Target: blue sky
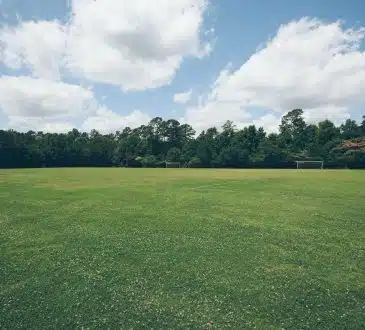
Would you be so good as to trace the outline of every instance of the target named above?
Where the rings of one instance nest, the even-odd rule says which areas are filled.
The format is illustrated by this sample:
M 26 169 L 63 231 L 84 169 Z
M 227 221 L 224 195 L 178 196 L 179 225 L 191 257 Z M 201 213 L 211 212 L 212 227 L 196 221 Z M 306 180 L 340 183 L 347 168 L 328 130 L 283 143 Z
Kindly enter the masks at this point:
M 328 118 L 339 123 L 350 116 L 358 120 L 365 114 L 365 61 L 364 48 L 365 2 L 358 0 L 345 1 L 233 0 L 178 0 L 175 5 L 165 0 L 157 0 L 150 4 L 146 1 L 102 0 L 2 0 L 0 6 L 0 110 L 0 128 L 66 131 L 72 126 L 86 131 L 94 127 L 105 132 L 146 123 L 149 119 L 158 116 L 186 121 L 199 130 L 215 125 L 220 126 L 227 119 L 233 120 L 240 126 L 254 123 L 273 131 L 284 113 L 295 107 L 303 108 L 309 121 L 316 121 Z M 174 102 L 174 94 L 187 93 L 179 98 L 181 102 Z M 133 28 L 138 17 L 140 30 L 137 34 Z M 169 40 L 165 48 L 157 38 Z M 182 8 L 190 14 L 182 19 Z M 116 23 L 105 28 L 109 21 Z M 160 14 L 152 18 L 154 10 Z

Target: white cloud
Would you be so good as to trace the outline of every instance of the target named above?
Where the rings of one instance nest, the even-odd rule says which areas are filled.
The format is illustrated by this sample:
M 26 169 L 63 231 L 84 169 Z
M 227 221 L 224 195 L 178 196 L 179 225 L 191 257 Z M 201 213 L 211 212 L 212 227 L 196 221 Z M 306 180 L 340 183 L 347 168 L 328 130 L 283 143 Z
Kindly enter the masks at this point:
M 281 121 L 281 118 L 272 114 L 269 113 L 262 116 L 257 119 L 255 119 L 251 122 L 258 127 L 264 127 L 267 133 L 270 133 L 277 132 Z
M 30 117 L 14 116 L 10 116 L 9 119 L 8 125 L 10 128 L 25 132 L 30 130 L 54 133 L 66 133 L 70 131 L 75 127 L 72 123 L 64 121 L 55 120 L 49 119 L 44 120 L 44 119 L 37 117 Z
M 204 96 L 196 107 L 189 108 L 186 113 L 187 121 L 197 123 L 200 128 L 205 128 L 211 125 L 219 125 L 228 119 L 235 121 L 239 123 L 250 117 L 249 107 L 253 106 L 272 110 L 279 115 L 298 107 L 306 110 L 305 116 L 312 121 L 316 121 L 326 118 L 338 120 L 342 120 L 349 115 L 349 109 L 352 105 L 365 101 L 365 53 L 360 50 L 360 44 L 364 39 L 365 29 L 344 29 L 341 23 L 337 22 L 329 24 L 307 18 L 281 26 L 276 36 L 254 54 L 236 71 L 232 71 L 230 65 L 222 71 L 208 94 Z M 276 115 L 266 116 L 255 120 L 270 129 L 277 120 Z
M 66 25 L 56 21 L 23 22 L 13 27 L 6 26 L 0 27 L 0 60 L 11 69 L 27 68 L 39 79 L 7 77 L 0 78 L 0 105 L 9 118 L 9 123 L 22 127 L 28 126 L 65 129 L 77 118 L 87 118 L 82 126 L 89 129 L 93 125 L 103 131 L 114 130 L 126 125 L 134 126 L 144 122 L 150 117 L 137 111 L 125 116 L 121 116 L 97 104 L 91 91 L 81 87 L 55 82 L 67 73 L 94 82 L 118 85 L 124 90 L 140 90 L 157 87 L 170 83 L 185 57 L 201 58 L 209 53 L 212 44 L 203 41 L 212 36 L 212 30 L 203 28 L 203 20 L 209 6 L 209 0 L 155 0 L 152 7 L 147 0 L 70 0 L 71 19 Z M 305 18 L 280 27 L 275 37 L 262 46 L 235 71 L 229 66 L 223 69 L 207 94 L 200 96 L 197 105 L 187 108 L 184 120 L 200 130 L 213 125 L 220 126 L 228 119 L 241 126 L 253 123 L 263 126 L 272 132 L 279 122 L 281 115 L 294 108 L 304 108 L 306 120 L 315 121 L 328 118 L 338 122 L 349 116 L 351 106 L 365 101 L 365 53 L 360 50 L 360 44 L 364 39 L 365 29 L 344 29 L 340 22 L 326 23 L 313 19 Z M 174 95 L 174 102 L 185 104 L 191 100 L 191 91 Z M 274 110 L 273 112 L 257 118 L 251 107 Z
M 72 18 L 68 24 L 64 25 L 56 21 L 24 22 L 13 28 L 6 27 L 0 30 L 0 57 L 5 64 L 11 68 L 28 67 L 39 77 L 58 77 L 63 66 L 75 75 L 95 82 L 117 85 L 124 90 L 140 90 L 156 87 L 170 83 L 179 68 L 184 57 L 191 56 L 199 58 L 207 54 L 211 49 L 210 43 L 204 43 L 203 18 L 208 6 L 208 0 L 155 0 L 152 6 L 147 0 L 105 0 L 101 1 L 87 0 L 73 0 L 71 4 Z
M 84 88 L 80 86 L 57 82 L 39 78 L 5 76 L 0 78 L 0 109 L 7 115 L 8 121 L 8 127 L 21 131 L 26 131 L 31 130 L 49 132 L 69 132 L 73 127 L 88 131 L 96 129 L 104 133 L 120 130 L 127 126 L 135 127 L 149 122 L 150 116 L 139 111 L 134 111 L 126 116 L 122 116 L 117 114 L 97 103 L 92 90 Z M 81 128 L 74 124 L 77 122 L 82 122 Z
M 340 125 L 344 120 L 345 119 L 350 117 L 350 112 L 348 107 L 344 106 L 327 106 L 329 107 L 313 108 L 307 109 L 304 113 L 304 117 L 307 122 L 314 123 L 318 122 L 324 119 L 329 119 L 333 121 L 336 125 Z
M 29 21 L 21 24 L 15 27 L 6 26 L 0 30 L 0 58 L 6 66 L 12 69 L 28 68 L 34 76 L 50 79 L 60 79 L 60 69 L 63 64 L 66 48 L 67 36 L 65 29 L 58 21 L 38 21 L 40 22 Z
M 173 96 L 173 99 L 175 103 L 185 104 L 191 100 L 192 94 L 192 90 L 189 90 L 189 91 L 181 93 L 178 93 Z
M 52 81 L 40 78 L 4 76 L 0 78 L 0 109 L 7 115 L 8 121 L 8 127 L 14 129 L 21 131 L 26 131 L 31 130 L 49 132 L 67 132 L 73 128 L 73 121 L 84 117 L 94 113 L 97 108 L 97 104 L 94 98 L 92 91 L 81 87 L 81 86 Z
M 97 110 L 95 115 L 90 117 L 84 122 L 82 126 L 82 130 L 87 131 L 91 131 L 93 128 L 103 133 L 107 133 L 114 132 L 119 130 L 120 131 L 127 126 L 132 128 L 137 127 L 143 124 L 147 124 L 151 119 L 151 117 L 137 110 L 133 111 L 131 114 L 124 116 L 119 115 L 111 110 L 105 108 L 101 108 Z
M 240 105 L 234 102 L 223 102 L 207 101 L 199 106 L 193 107 L 189 107 L 186 112 L 186 122 L 193 125 L 198 132 L 212 126 L 221 126 L 228 120 L 232 120 L 238 128 L 247 125 L 251 119 L 251 114 L 243 109 Z
M 96 109 L 96 104 L 92 91 L 77 85 L 72 85 L 60 82 L 55 82 L 40 78 L 22 77 L 4 76 L 0 78 L 0 108 L 10 117 L 42 118 L 46 119 L 51 118 L 75 118 L 88 114 Z

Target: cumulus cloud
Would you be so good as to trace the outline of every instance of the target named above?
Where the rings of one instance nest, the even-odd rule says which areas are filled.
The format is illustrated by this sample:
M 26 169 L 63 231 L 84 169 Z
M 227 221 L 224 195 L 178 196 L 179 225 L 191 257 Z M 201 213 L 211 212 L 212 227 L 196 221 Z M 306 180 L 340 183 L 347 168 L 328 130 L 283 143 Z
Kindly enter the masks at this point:
M 175 103 L 185 104 L 191 100 L 192 94 L 192 90 L 189 90 L 189 91 L 181 93 L 178 93 L 174 95 L 173 99 Z
M 91 131 L 93 128 L 103 133 L 107 133 L 112 132 L 119 131 L 128 126 L 132 128 L 137 127 L 143 124 L 147 124 L 151 119 L 150 115 L 145 114 L 138 110 L 134 111 L 128 115 L 122 116 L 106 108 L 101 108 L 97 110 L 95 115 L 90 117 L 83 123 L 82 128 L 85 131 Z
M 233 120 L 239 123 L 244 123 L 252 115 L 252 123 L 256 117 L 247 110 L 252 106 L 273 110 L 273 114 L 255 120 L 270 129 L 278 123 L 278 116 L 294 108 L 304 108 L 307 120 L 316 121 L 326 118 L 337 120 L 342 120 L 349 116 L 349 108 L 354 104 L 365 101 L 365 53 L 360 50 L 361 43 L 364 39 L 365 29 L 344 29 L 341 22 L 325 23 L 315 19 L 303 18 L 280 27 L 275 37 L 255 53 L 240 67 L 234 71 L 228 66 L 222 70 L 210 91 L 206 95 L 202 96 L 198 105 L 187 109 L 186 116 L 187 121 L 196 123 L 202 129 L 212 125 L 220 125 L 227 119 Z
M 0 58 L 6 66 L 12 69 L 19 69 L 24 68 L 29 69 L 34 76 L 50 79 L 59 79 L 61 74 L 60 70 L 64 63 L 64 57 L 66 49 L 67 35 L 63 26 L 57 21 L 40 21 L 38 22 L 30 21 L 21 23 L 19 26 L 6 26 L 0 30 Z
M 84 115 L 95 109 L 96 105 L 92 91 L 84 88 L 78 85 L 72 85 L 60 82 L 51 81 L 41 78 L 5 76 L 0 78 L 0 106 L 9 117 L 18 117 L 59 118 L 73 118 Z
M 271 113 L 269 113 L 262 116 L 257 119 L 255 119 L 250 123 L 252 123 L 258 127 L 264 127 L 266 131 L 266 132 L 270 133 L 277 132 L 281 121 L 281 118 Z
M 0 78 L 0 109 L 8 116 L 8 126 L 19 131 L 26 131 L 30 130 L 50 132 L 66 132 L 72 130 L 74 121 L 83 122 L 82 128 L 88 131 L 94 128 L 99 129 L 103 132 L 111 132 L 126 126 L 136 126 L 149 121 L 149 116 L 137 111 L 125 116 L 121 116 L 102 106 L 96 101 L 92 90 L 84 88 L 78 85 L 73 85 L 60 82 L 47 80 L 42 78 L 4 76 Z
M 89 129 L 94 126 L 102 131 L 118 129 L 126 125 L 134 126 L 148 121 L 149 116 L 136 110 L 127 116 L 121 116 L 96 103 L 92 91 L 81 87 L 59 82 L 66 74 L 97 83 L 104 83 L 118 86 L 125 91 L 153 88 L 170 83 L 185 57 L 201 58 L 211 51 L 211 31 L 203 26 L 204 17 L 209 7 L 209 0 L 155 0 L 152 7 L 146 0 L 70 0 L 70 20 L 66 23 L 55 21 L 39 21 L 21 22 L 15 26 L 4 26 L 0 28 L 0 60 L 11 69 L 28 69 L 34 77 L 0 77 L 0 106 L 9 118 L 9 123 L 17 127 L 54 127 L 58 130 L 67 129 L 76 117 L 84 120 L 83 127 Z M 294 108 L 304 108 L 306 120 L 314 122 L 327 118 L 339 122 L 348 117 L 352 106 L 365 101 L 365 52 L 359 48 L 365 37 L 365 28 L 345 29 L 341 22 L 326 23 L 315 19 L 305 18 L 281 26 L 274 37 L 263 45 L 235 71 L 229 65 L 221 70 L 216 80 L 207 93 L 199 97 L 197 104 L 188 107 L 182 121 L 192 123 L 199 131 L 213 125 L 220 126 L 228 119 L 234 121 L 238 127 L 252 123 L 274 131 L 284 113 Z M 184 104 L 191 102 L 191 91 L 174 95 L 174 102 Z M 255 108 L 273 111 L 262 116 L 255 115 Z
M 26 132 L 31 130 L 34 131 L 38 131 L 54 133 L 66 133 L 72 130 L 74 127 L 70 122 L 55 120 L 49 118 L 45 119 L 37 117 L 30 117 L 14 116 L 10 116 L 9 119 L 8 126 L 16 130 Z
M 28 67 L 36 76 L 49 78 L 60 76 L 60 71 L 64 68 L 74 75 L 94 82 L 118 85 L 124 90 L 140 90 L 157 87 L 170 83 L 185 57 L 190 56 L 200 58 L 210 52 L 212 44 L 204 41 L 203 18 L 208 6 L 208 0 L 155 0 L 153 5 L 144 0 L 72 0 L 70 8 L 70 21 L 64 25 L 57 21 L 24 22 L 14 27 L 5 27 L 0 30 L 0 57 L 5 64 L 11 68 Z
M 0 77 L 0 109 L 8 116 L 8 126 L 20 130 L 67 131 L 77 122 L 83 122 L 82 128 L 88 130 L 95 128 L 106 133 L 127 126 L 136 126 L 149 121 L 150 117 L 136 110 L 126 116 L 122 116 L 97 103 L 91 90 L 82 87 L 61 82 L 64 78 L 69 77 L 120 86 L 124 91 L 154 88 L 170 83 L 185 57 L 202 58 L 211 51 L 212 30 L 203 30 L 203 20 L 209 4 L 209 0 L 155 0 L 153 6 L 145 0 L 69 0 L 69 21 L 64 23 L 57 20 L 19 21 L 17 25 L 3 25 L 0 29 L 0 61 L 9 68 L 15 70 L 27 70 L 32 77 Z

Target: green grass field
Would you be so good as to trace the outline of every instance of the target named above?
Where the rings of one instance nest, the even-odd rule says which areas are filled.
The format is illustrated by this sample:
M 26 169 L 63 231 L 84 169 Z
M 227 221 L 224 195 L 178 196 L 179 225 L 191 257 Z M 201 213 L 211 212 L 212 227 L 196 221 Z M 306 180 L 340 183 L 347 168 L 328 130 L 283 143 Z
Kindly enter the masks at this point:
M 1 329 L 117 328 L 122 329 L 205 329 L 210 321 L 213 329 L 233 328 L 238 329 L 365 329 L 365 171 L 230 170 L 156 169 L 114 169 L 60 169 L 0 170 L 0 225 Z

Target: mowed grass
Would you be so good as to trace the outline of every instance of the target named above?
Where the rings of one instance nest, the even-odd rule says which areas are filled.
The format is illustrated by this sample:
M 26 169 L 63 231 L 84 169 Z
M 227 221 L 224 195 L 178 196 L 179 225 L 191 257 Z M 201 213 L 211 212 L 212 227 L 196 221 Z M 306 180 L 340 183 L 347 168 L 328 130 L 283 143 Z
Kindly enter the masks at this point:
M 0 329 L 62 329 L 66 328 L 175 329 L 233 328 L 238 329 L 365 329 L 365 171 L 226 170 L 155 169 L 41 169 L 0 171 L 1 310 Z

